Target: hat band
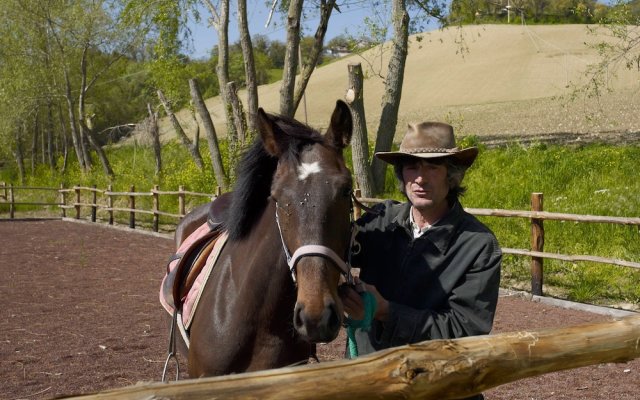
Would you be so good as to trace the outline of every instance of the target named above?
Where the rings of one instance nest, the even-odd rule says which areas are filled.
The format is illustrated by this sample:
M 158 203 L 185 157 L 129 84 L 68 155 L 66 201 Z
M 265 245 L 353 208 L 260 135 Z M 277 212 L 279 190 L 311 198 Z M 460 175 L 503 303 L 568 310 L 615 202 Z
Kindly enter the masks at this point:
M 400 151 L 408 154 L 423 153 L 456 153 L 460 151 L 459 148 L 455 147 L 453 148 L 422 148 L 404 149 L 400 149 Z

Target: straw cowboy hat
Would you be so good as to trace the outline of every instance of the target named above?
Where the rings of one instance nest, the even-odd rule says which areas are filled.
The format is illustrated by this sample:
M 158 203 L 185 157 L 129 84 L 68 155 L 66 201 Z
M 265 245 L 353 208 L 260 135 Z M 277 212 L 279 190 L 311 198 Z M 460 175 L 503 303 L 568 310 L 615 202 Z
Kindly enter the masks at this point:
M 374 155 L 384 161 L 391 164 L 395 164 L 402 160 L 413 157 L 424 159 L 448 157 L 454 159 L 457 164 L 467 167 L 472 165 L 478 154 L 478 149 L 475 147 L 470 147 L 462 150 L 457 147 L 455 141 L 453 127 L 447 124 L 438 122 L 424 122 L 419 124 L 408 124 L 408 130 L 400 145 L 399 151 L 391 152 L 378 152 Z

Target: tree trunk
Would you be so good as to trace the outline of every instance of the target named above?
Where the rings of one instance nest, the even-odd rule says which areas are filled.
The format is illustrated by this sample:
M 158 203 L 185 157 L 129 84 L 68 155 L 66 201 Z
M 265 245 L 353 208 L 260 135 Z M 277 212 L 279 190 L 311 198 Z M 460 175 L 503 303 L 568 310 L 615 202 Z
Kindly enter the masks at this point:
M 382 110 L 376 138 L 375 152 L 390 151 L 395 133 L 401 96 L 405 65 L 408 51 L 408 34 L 409 16 L 406 9 L 406 0 L 393 0 L 393 13 L 394 35 L 392 42 L 392 53 L 389 61 L 384 94 L 381 106 Z M 372 175 L 375 193 L 382 193 L 385 187 L 386 163 L 374 157 L 372 161 Z
M 194 106 L 199 115 L 205 130 L 212 164 L 217 183 L 222 189 L 226 191 L 227 185 L 227 177 L 224 168 L 218 142 L 216 131 L 209 112 L 203 99 L 195 79 L 190 79 L 189 82 L 191 95 Z M 148 106 L 151 117 L 151 112 L 150 105 Z M 156 131 L 157 129 L 157 122 L 156 124 Z
M 187 148 L 190 153 L 193 160 L 200 170 L 204 170 L 204 164 L 197 145 L 194 145 L 185 133 L 174 113 L 171 106 L 165 97 L 162 91 L 158 89 L 157 94 L 173 126 L 177 136 L 181 141 L 183 145 Z
M 86 134 L 87 137 L 90 144 L 96 152 L 103 167 L 103 171 L 106 175 L 110 177 L 114 177 L 115 175 L 110 165 L 110 163 L 106 154 L 97 140 L 94 135 L 92 123 L 90 118 L 87 118 L 87 124 L 84 123 L 84 121 L 80 120 L 80 124 L 82 129 Z
M 63 164 L 61 170 L 63 174 L 66 170 L 68 159 L 68 144 L 69 142 L 67 136 L 65 125 L 64 117 L 62 108 L 62 104 L 58 103 L 60 123 L 61 128 L 63 159 Z
M 25 181 L 25 173 L 24 158 L 24 154 L 22 146 L 22 136 L 20 132 L 20 128 L 16 127 L 14 135 L 15 139 L 15 145 L 14 156 L 18 170 L 20 184 L 23 185 Z M 24 134 L 26 130 L 25 128 L 25 124 L 23 124 L 22 129 L 22 134 Z
M 246 0 L 238 0 L 238 22 L 240 33 L 240 41 L 243 55 L 246 81 L 247 96 L 248 118 L 247 117 L 249 136 L 253 136 L 257 134 L 258 130 L 258 94 L 257 81 L 255 69 L 255 64 L 251 39 L 247 19 Z
M 38 118 L 38 114 L 36 110 L 33 125 L 32 139 L 31 148 L 31 172 L 32 176 L 35 172 L 35 170 L 37 159 L 37 155 L 38 133 L 39 127 Z
M 40 138 L 40 163 L 43 165 L 47 165 L 46 152 L 46 124 L 44 120 L 44 115 L 43 117 L 43 121 L 41 121 L 41 124 L 39 132 Z
M 230 141 L 228 146 L 229 160 L 229 178 L 231 182 L 235 181 L 235 174 L 240 156 L 245 146 L 246 118 L 245 120 L 242 104 L 237 95 L 237 88 L 234 81 L 228 83 L 229 106 L 234 116 L 235 128 L 238 133 L 238 139 L 234 141 Z
M 246 119 L 242 103 L 237 94 L 237 86 L 235 82 L 229 82 L 227 87 L 228 99 L 233 115 L 233 119 L 235 123 L 235 128 L 238 135 L 238 144 L 240 148 L 244 147 L 247 143 L 247 128 Z
M 148 115 L 149 115 L 147 128 L 150 135 L 152 139 L 152 144 L 154 152 L 155 158 L 155 175 L 159 175 L 162 169 L 161 152 L 161 146 L 159 137 L 158 118 L 158 113 L 153 111 L 150 103 L 147 103 Z
M 47 101 L 47 122 L 46 135 L 47 161 L 51 169 L 55 169 L 56 159 L 54 148 L 54 137 L 53 130 L 54 132 L 53 111 L 53 105 L 50 98 Z
M 65 79 L 65 98 L 67 103 L 69 123 L 73 146 L 81 169 L 86 172 L 89 168 L 84 156 L 84 153 L 81 148 L 80 139 L 78 131 L 76 127 L 76 120 L 72 95 L 70 82 L 69 80 L 67 71 L 65 69 L 64 73 Z
M 85 118 L 85 98 L 87 86 L 86 56 L 88 49 L 85 45 L 82 53 L 80 66 L 81 72 L 81 81 L 79 89 L 78 102 L 78 111 L 79 133 L 80 143 L 83 154 L 88 167 L 92 168 L 92 163 L 89 150 L 87 144 L 87 142 L 95 148 L 99 147 L 94 142 L 93 137 L 89 138 L 89 133 L 86 129 Z
M 301 16 L 303 0 L 291 0 L 290 2 L 287 20 L 287 39 L 283 73 L 282 84 L 280 91 L 280 114 L 289 117 L 294 117 L 295 112 L 293 99 L 295 84 L 295 77 L 298 66 L 298 51 L 300 42 Z
M 230 141 L 236 140 L 237 133 L 235 131 L 235 126 L 231 109 L 228 102 L 227 88 L 229 80 L 229 55 L 228 36 L 229 14 L 229 0 L 224 0 L 220 1 L 220 14 L 217 9 L 210 0 L 204 2 L 209 9 L 212 16 L 212 21 L 216 29 L 218 38 L 218 63 L 216 67 L 216 75 L 218 78 L 221 100 L 225 111 L 227 132 L 227 136 Z
M 309 58 L 309 62 L 303 66 L 301 75 L 296 85 L 293 101 L 293 109 L 292 114 L 294 116 L 303 97 L 310 78 L 317 64 L 319 58 L 324 48 L 324 40 L 331 14 L 337 0 L 322 0 L 320 5 L 321 11 L 320 20 L 314 37 L 315 39 L 313 47 Z M 298 61 L 302 64 L 302 59 Z
M 360 63 L 351 63 L 348 65 L 349 77 L 349 85 L 346 96 L 346 101 L 350 106 L 353 119 L 353 131 L 351 144 L 353 165 L 356 181 L 363 197 L 373 197 L 373 189 L 371 176 L 371 172 L 369 166 L 369 147 L 364 105 L 363 80 L 362 68 Z

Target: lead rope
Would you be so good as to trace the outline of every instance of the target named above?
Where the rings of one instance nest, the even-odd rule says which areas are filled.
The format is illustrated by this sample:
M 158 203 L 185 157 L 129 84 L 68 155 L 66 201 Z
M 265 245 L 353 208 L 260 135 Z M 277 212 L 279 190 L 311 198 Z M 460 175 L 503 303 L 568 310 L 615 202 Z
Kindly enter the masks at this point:
M 347 339 L 349 354 L 349 358 L 352 359 L 358 357 L 358 349 L 355 334 L 358 329 L 364 332 L 369 332 L 377 307 L 376 300 L 373 294 L 364 290 L 360 294 L 364 302 L 365 307 L 363 320 L 357 320 L 347 317 L 345 323 L 347 330 Z

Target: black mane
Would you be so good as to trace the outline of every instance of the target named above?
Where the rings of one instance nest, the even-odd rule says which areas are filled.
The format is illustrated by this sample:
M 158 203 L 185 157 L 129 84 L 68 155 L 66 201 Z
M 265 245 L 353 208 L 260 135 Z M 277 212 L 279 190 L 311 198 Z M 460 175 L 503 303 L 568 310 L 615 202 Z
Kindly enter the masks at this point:
M 273 177 L 279 160 L 265 151 L 262 138 L 259 136 L 245 153 L 240 161 L 236 174 L 237 178 L 232 195 L 232 202 L 229 212 L 226 226 L 231 240 L 237 240 L 245 237 L 251 228 L 255 224 L 266 207 L 270 194 Z M 282 153 L 281 158 L 288 160 L 297 160 L 301 151 L 306 145 L 322 142 L 323 138 L 320 133 L 306 125 L 287 117 L 271 115 Z

